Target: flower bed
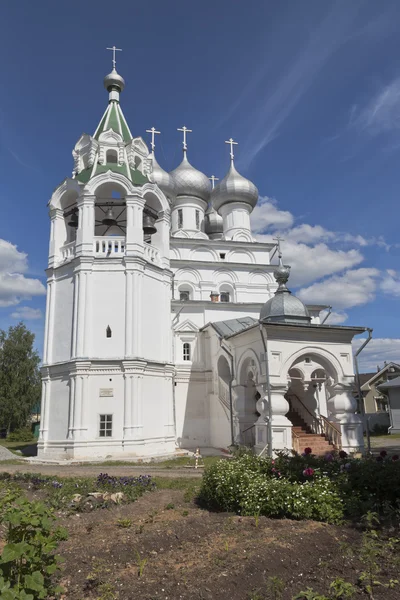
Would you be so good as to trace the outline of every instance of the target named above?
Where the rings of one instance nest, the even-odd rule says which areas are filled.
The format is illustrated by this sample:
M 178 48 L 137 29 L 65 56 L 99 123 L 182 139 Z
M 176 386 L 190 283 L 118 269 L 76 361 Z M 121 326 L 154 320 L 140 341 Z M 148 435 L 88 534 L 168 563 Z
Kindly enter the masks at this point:
M 302 455 L 281 453 L 275 460 L 268 458 L 260 458 L 251 454 L 245 454 L 229 461 L 222 460 L 206 469 L 200 491 L 200 500 L 209 508 L 234 512 L 245 515 L 262 515 L 278 518 L 311 519 L 333 523 L 337 523 L 344 518 L 358 518 L 370 511 L 375 511 L 381 514 L 396 511 L 400 501 L 400 463 L 396 455 L 391 457 L 384 452 L 376 459 L 371 458 L 357 459 L 351 458 L 344 452 L 328 454 L 323 458 L 314 456 L 308 447 Z

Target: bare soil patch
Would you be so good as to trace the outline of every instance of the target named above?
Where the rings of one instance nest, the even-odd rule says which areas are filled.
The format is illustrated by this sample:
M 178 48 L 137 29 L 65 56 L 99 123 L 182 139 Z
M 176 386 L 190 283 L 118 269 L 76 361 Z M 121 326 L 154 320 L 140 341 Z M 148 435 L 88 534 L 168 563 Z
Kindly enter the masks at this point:
M 260 516 L 257 524 L 254 518 L 204 511 L 192 501 L 186 502 L 184 490 L 163 489 L 145 494 L 137 502 L 60 518 L 69 531 L 69 539 L 60 545 L 59 552 L 65 559 L 62 582 L 66 590 L 65 599 L 134 600 L 174 599 L 185 600 L 248 600 L 252 598 L 268 598 L 267 583 L 269 577 L 278 576 L 286 583 L 282 600 L 290 600 L 295 594 L 309 586 L 322 593 L 326 591 L 329 584 L 336 576 L 356 584 L 359 567 L 356 557 L 346 559 L 343 542 L 358 546 L 362 534 L 354 528 L 333 526 L 309 521 L 271 520 Z M 399 589 L 378 589 L 375 597 L 390 600 L 399 599 Z M 396 576 L 397 566 L 386 567 L 385 577 Z

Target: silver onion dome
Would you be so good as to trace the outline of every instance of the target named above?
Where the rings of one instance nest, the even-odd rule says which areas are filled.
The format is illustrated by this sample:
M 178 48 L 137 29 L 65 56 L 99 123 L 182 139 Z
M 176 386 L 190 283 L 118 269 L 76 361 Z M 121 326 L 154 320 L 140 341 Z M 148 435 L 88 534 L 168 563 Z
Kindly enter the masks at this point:
M 170 173 L 173 179 L 175 186 L 175 196 L 190 196 L 202 199 L 203 200 L 208 203 L 211 191 L 211 186 L 207 176 L 193 167 L 188 161 L 185 152 L 184 157 L 180 165 Z
M 249 204 L 253 210 L 258 200 L 258 189 L 252 182 L 241 175 L 236 169 L 232 160 L 230 168 L 227 174 L 224 178 L 212 191 L 212 200 L 214 208 L 218 211 L 224 205 L 229 203 L 238 202 Z
M 205 232 L 209 237 L 211 239 L 221 239 L 223 235 L 223 219 L 217 212 L 211 204 L 205 214 Z
M 122 92 L 125 86 L 125 81 L 122 76 L 118 74 L 115 68 L 113 68 L 112 72 L 107 75 L 104 79 L 104 87 L 109 91 L 113 89 L 117 89 L 118 91 Z
M 175 183 L 173 177 L 159 165 L 153 152 L 151 156 L 152 160 L 152 169 L 151 180 L 154 181 L 169 199 L 173 198 L 175 194 Z
M 293 295 L 286 286 L 290 272 L 290 267 L 280 264 L 274 275 L 276 280 L 279 285 L 275 295 L 265 303 L 261 309 L 260 316 L 260 321 L 264 323 L 271 323 L 275 322 L 299 324 L 310 324 L 311 318 L 307 308 L 300 299 Z

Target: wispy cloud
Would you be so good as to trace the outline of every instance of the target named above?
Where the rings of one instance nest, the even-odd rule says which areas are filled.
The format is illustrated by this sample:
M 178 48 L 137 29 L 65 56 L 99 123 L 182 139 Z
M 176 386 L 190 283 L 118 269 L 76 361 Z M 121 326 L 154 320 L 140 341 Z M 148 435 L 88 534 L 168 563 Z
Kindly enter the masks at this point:
M 400 77 L 396 77 L 393 81 L 379 89 L 369 100 L 364 106 L 355 105 L 350 109 L 349 127 L 356 128 L 373 136 L 389 133 L 400 130 Z
M 272 57 L 260 56 L 259 61 L 261 66 L 245 88 L 241 95 L 227 112 L 231 115 L 237 114 L 245 103 L 252 118 L 247 137 L 242 147 L 239 160 L 239 166 L 246 167 L 254 160 L 261 150 L 277 136 L 280 128 L 318 76 L 329 60 L 339 47 L 348 40 L 353 24 L 363 3 L 354 0 L 350 3 L 342 0 L 336 0 L 322 20 L 312 28 L 312 33 L 307 32 L 307 36 L 301 48 L 293 48 L 292 61 L 282 65 L 280 78 L 272 83 L 268 76 L 269 63 Z

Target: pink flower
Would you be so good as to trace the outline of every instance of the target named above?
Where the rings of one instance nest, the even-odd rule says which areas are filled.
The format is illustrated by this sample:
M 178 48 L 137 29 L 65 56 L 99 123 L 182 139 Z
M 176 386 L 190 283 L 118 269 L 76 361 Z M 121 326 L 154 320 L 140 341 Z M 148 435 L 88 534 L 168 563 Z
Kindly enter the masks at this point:
M 308 477 L 312 477 L 313 476 L 315 472 L 312 468 L 309 467 L 303 470 L 303 475 Z
M 312 449 L 310 447 L 306 447 L 304 450 L 304 454 L 307 455 L 311 454 L 312 453 Z
M 347 457 L 348 456 L 347 452 L 346 452 L 343 450 L 342 449 L 339 453 L 339 457 L 343 459 Z
M 382 450 L 380 453 L 380 455 L 383 459 L 384 458 L 388 455 L 387 454 L 386 450 Z

